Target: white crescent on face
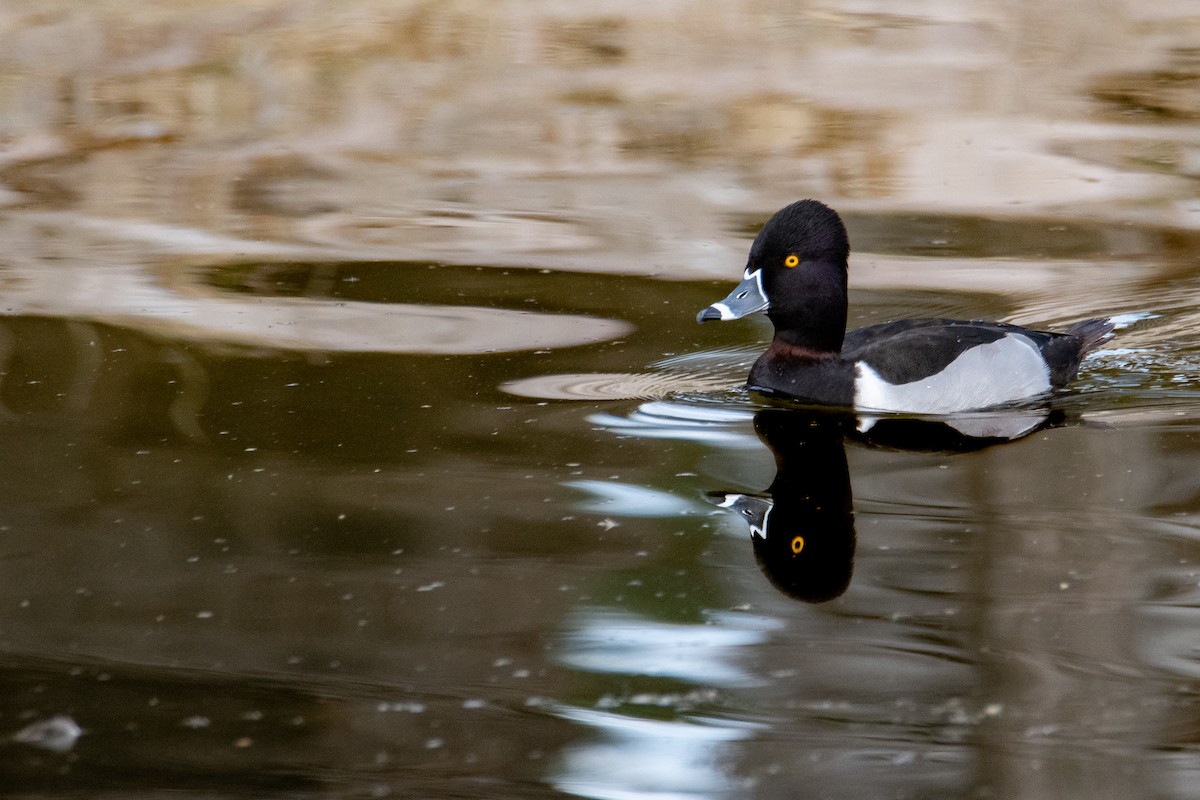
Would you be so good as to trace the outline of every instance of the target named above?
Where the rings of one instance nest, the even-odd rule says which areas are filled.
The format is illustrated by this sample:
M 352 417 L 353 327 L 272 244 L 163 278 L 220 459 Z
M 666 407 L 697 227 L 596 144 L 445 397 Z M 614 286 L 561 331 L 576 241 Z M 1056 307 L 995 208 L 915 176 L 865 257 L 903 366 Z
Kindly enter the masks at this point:
M 855 363 L 854 407 L 866 410 L 935 414 L 944 414 L 988 407 L 1038 396 L 1050 391 L 1050 371 L 1035 343 L 1025 335 L 1009 333 L 998 340 L 968 349 L 935 374 L 904 384 L 891 384 L 863 360 Z

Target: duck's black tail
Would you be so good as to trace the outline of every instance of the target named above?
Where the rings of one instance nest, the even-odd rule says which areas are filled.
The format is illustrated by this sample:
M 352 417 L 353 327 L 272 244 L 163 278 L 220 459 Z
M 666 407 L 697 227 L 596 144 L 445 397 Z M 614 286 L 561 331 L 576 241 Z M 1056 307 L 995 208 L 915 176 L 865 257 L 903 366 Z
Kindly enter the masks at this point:
M 1115 325 L 1110 318 L 1093 318 L 1078 323 L 1066 331 L 1066 335 L 1079 339 L 1079 353 L 1081 357 L 1112 338 Z
M 1075 377 L 1082 359 L 1086 354 L 1112 338 L 1115 325 L 1109 318 L 1093 318 L 1078 323 L 1063 333 L 1056 336 L 1043 346 L 1042 350 L 1051 374 L 1051 383 L 1054 388 L 1062 388 Z

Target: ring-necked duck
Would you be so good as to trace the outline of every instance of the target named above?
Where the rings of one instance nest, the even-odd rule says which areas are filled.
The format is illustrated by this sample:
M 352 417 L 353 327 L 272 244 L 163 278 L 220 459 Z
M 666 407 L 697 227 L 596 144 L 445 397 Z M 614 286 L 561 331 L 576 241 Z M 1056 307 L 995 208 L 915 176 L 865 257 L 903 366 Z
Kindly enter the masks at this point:
M 753 242 L 742 282 L 723 300 L 700 311 L 697 322 L 735 319 L 764 310 L 776 329 L 770 346 L 754 363 L 747 381 L 749 389 L 824 404 L 878 411 L 942 414 L 988 407 L 1034 398 L 1064 386 L 1074 377 L 1085 354 L 1110 338 L 1114 325 L 1109 319 L 1088 319 L 1061 333 L 1036 331 L 1005 323 L 943 319 L 908 319 L 846 331 L 848 238 L 838 213 L 816 200 L 801 200 L 781 209 L 767 222 Z

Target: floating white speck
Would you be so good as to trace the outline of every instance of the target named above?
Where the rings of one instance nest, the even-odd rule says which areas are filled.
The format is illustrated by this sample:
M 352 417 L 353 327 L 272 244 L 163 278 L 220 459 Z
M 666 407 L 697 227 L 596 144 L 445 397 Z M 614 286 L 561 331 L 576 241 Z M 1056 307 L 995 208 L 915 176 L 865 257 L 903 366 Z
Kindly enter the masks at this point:
M 441 581 L 432 581 L 434 582 L 417 587 L 416 592 L 428 592 L 444 587 L 445 583 Z
M 70 716 L 59 715 L 48 719 L 35 722 L 23 728 L 12 736 L 13 741 L 59 753 L 65 753 L 71 750 L 84 731 Z
M 377 711 L 381 713 L 394 712 L 399 712 L 415 714 L 422 714 L 426 709 L 425 704 L 417 702 L 401 701 L 392 702 L 382 701 L 377 706 Z

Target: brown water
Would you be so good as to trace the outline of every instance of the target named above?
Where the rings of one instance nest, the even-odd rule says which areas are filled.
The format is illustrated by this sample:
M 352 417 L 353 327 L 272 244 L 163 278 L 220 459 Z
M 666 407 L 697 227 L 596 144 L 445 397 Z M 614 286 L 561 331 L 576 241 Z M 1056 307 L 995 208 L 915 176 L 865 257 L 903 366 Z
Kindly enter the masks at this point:
M 0 7 L 0 792 L 6 797 L 918 798 L 1200 798 L 1200 205 L 1200 19 L 1190 3 L 926 3 L 902 10 L 871 2 L 603 4 L 207 2 L 151 6 L 116 1 Z M 1052 415 L 1017 410 L 957 423 L 992 440 L 770 410 L 737 388 L 769 332 L 765 320 L 697 327 L 695 311 L 724 295 L 742 269 L 750 236 L 775 207 L 814 195 L 843 210 L 852 237 L 852 324 L 923 315 L 986 317 L 1057 328 L 1094 314 L 1120 314 L 1120 335 L 1092 357 Z M 811 572 L 761 567 L 742 511 L 769 494 L 773 528 L 813 558 Z M 827 586 L 820 604 L 797 597 Z

